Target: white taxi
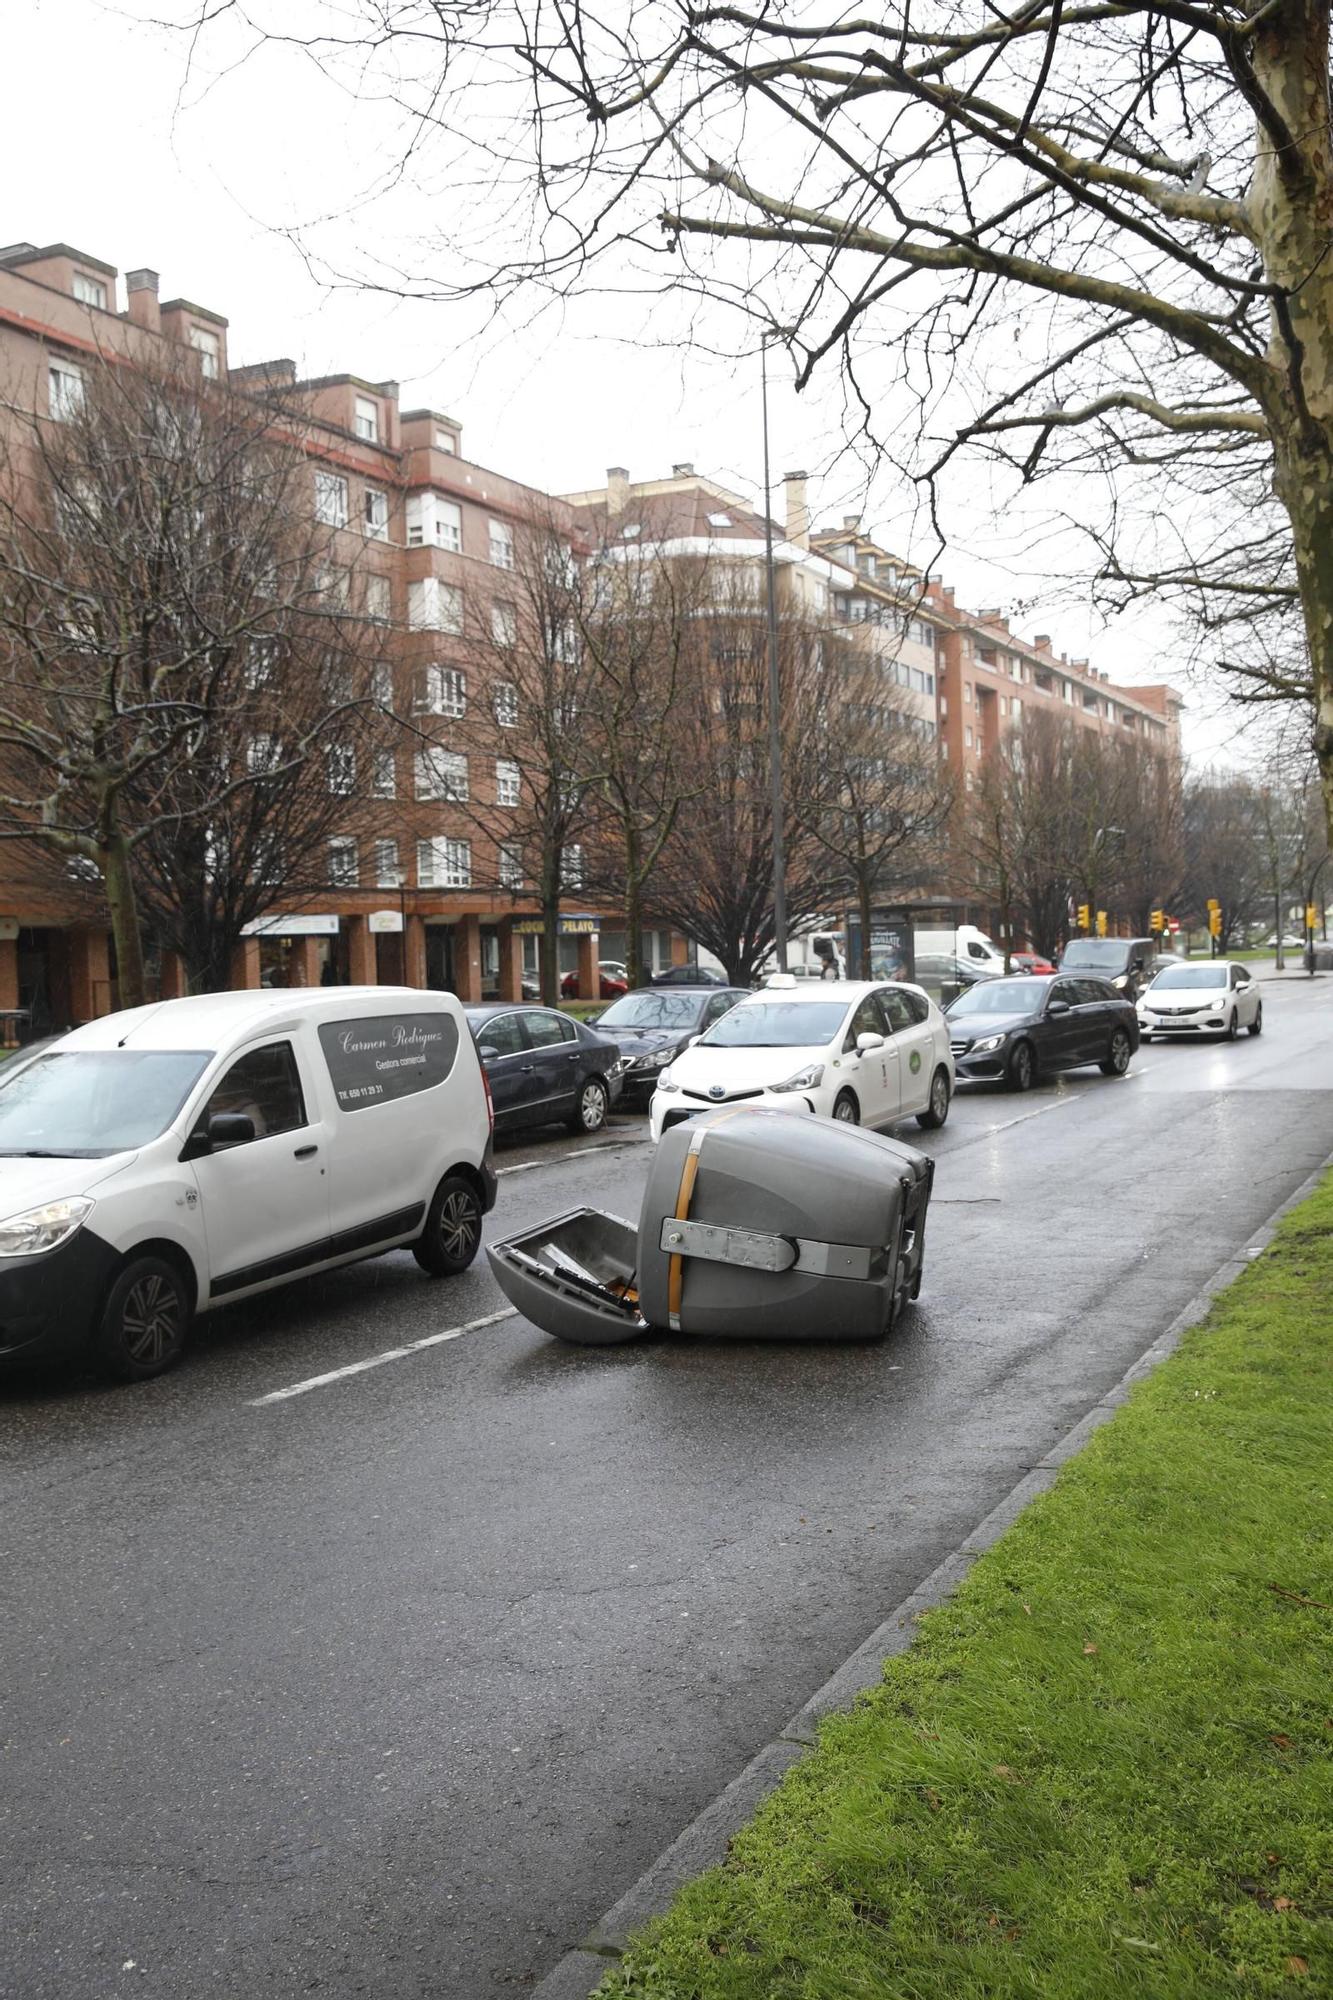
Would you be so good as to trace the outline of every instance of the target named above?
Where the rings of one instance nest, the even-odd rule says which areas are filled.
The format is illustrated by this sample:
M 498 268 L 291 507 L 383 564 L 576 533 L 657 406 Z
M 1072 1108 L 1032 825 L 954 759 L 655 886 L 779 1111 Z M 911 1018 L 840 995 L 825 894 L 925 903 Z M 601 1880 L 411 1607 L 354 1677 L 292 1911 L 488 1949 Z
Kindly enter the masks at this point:
M 896 982 L 810 982 L 775 973 L 762 990 L 746 997 L 685 1049 L 658 1078 L 650 1109 L 650 1131 L 655 1142 L 671 1124 L 732 1103 L 830 1118 L 882 1130 L 912 1115 L 926 1129 L 945 1124 L 955 1081 L 948 1028 L 938 1008 L 921 988 Z

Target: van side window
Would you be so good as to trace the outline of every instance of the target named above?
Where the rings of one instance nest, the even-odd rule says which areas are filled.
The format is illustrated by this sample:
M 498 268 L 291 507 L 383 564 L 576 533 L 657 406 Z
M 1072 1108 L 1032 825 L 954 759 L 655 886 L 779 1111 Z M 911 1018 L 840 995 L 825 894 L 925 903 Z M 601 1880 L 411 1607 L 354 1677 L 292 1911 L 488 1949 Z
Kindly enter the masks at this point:
M 256 1140 L 303 1127 L 308 1122 L 292 1044 L 286 1041 L 247 1051 L 230 1068 L 215 1087 L 200 1117 L 203 1127 L 216 1114 L 243 1114 L 253 1120 Z

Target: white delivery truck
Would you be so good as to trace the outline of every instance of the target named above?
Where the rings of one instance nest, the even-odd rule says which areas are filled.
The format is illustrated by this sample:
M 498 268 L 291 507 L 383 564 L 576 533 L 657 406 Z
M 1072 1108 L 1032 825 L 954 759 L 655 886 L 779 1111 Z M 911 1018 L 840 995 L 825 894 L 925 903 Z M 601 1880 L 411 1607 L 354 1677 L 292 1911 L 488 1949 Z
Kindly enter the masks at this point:
M 127 1380 L 154 1376 L 180 1358 L 195 1314 L 274 1288 L 292 1279 L 406 1246 L 431 1275 L 459 1273 L 471 1263 L 496 1192 L 489 1093 L 463 1008 L 451 994 L 403 988 L 237 991 L 174 1000 L 109 1015 L 65 1036 L 0 1085 L 0 1363 L 60 1356 L 88 1358 Z

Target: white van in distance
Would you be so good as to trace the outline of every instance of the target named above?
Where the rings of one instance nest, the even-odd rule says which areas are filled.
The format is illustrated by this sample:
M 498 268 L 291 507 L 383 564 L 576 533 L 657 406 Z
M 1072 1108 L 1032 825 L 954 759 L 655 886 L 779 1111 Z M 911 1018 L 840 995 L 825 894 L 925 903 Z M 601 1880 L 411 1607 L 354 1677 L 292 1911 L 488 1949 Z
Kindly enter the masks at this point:
M 974 926 L 960 923 L 957 927 L 922 929 L 914 933 L 914 950 L 919 955 L 949 955 L 976 965 L 980 969 L 1002 975 L 1005 971 L 1004 953 L 989 936 Z
M 483 1216 L 495 1201 L 489 1094 L 461 1004 L 452 994 L 388 986 L 313 991 L 268 989 L 183 998 L 114 1014 L 76 1029 L 0 1085 L 0 1362 L 81 1356 L 128 1380 L 154 1376 L 180 1358 L 193 1316 L 302 1276 L 406 1246 L 432 1275 L 463 1271 L 479 1248 Z

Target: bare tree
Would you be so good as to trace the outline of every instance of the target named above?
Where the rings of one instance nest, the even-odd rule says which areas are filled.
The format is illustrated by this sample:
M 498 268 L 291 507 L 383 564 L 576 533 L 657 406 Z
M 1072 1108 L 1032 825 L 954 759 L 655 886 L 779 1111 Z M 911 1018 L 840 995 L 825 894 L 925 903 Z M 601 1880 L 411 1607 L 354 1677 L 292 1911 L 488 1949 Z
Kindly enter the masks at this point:
M 509 248 L 496 248 L 496 211 L 474 235 L 460 222 L 453 241 L 484 268 L 461 285 L 579 287 L 608 258 L 616 281 L 662 285 L 662 245 L 676 252 L 675 285 L 726 301 L 790 341 L 798 382 L 832 359 L 873 418 L 878 354 L 906 357 L 933 409 L 950 377 L 978 385 L 950 443 L 925 455 L 936 476 L 961 443 L 985 450 L 1023 486 L 1060 465 L 1117 481 L 1100 509 L 1101 573 L 1111 590 L 1179 592 L 1214 625 L 1247 618 L 1258 637 L 1236 659 L 1249 693 L 1309 700 L 1328 826 L 1333 827 L 1333 269 L 1327 247 L 1333 189 L 1328 0 L 1131 0 L 1080 7 L 1043 0 L 1006 12 L 968 10 L 944 0 L 899 0 L 875 13 L 652 1 L 631 13 L 581 0 L 551 11 L 446 0 L 404 11 L 363 0 L 361 33 L 341 8 L 306 43 L 326 63 L 382 62 L 377 80 L 419 115 L 412 129 L 470 133 L 490 177 L 532 197 Z M 512 96 L 510 132 L 472 122 L 479 78 Z M 1263 614 L 1298 611 L 1305 657 L 1276 641 Z
M 696 792 L 664 848 L 651 890 L 654 909 L 720 959 L 734 985 L 749 985 L 774 947 L 773 849 L 768 727 L 768 636 L 759 600 L 739 587 L 740 574 L 715 563 L 709 616 L 692 621 L 693 645 L 673 724 L 695 778 Z M 799 835 L 797 809 L 807 759 L 801 720 L 809 705 L 803 695 L 820 640 L 807 620 L 785 611 L 779 624 L 779 710 L 786 816 L 792 835 L 786 845 L 785 881 L 789 932 L 798 936 L 831 907 L 831 872 L 813 842 Z
M 1246 925 L 1263 915 L 1270 860 L 1265 851 L 1256 789 L 1247 777 L 1232 772 L 1202 772 L 1192 777 L 1185 787 L 1183 812 L 1184 820 L 1186 915 L 1192 926 L 1206 928 L 1207 903 L 1215 898 L 1221 910 L 1220 941 L 1224 950 L 1243 936 Z
M 467 747 L 484 778 L 480 788 L 472 788 L 465 808 L 492 858 L 491 885 L 499 894 L 537 895 L 542 912 L 541 991 L 546 1005 L 559 1001 L 559 912 L 571 859 L 577 859 L 589 821 L 588 795 L 600 753 L 588 718 L 595 712 L 595 661 L 581 641 L 587 591 L 569 524 L 554 508 L 536 509 L 516 528 L 513 569 L 500 572 L 488 597 L 474 599 L 470 653 L 483 672 L 451 739 Z
M 336 724 L 343 743 L 369 692 L 348 681 L 349 624 L 340 601 L 348 573 L 335 562 L 335 531 L 316 522 L 309 466 L 298 441 L 275 438 L 247 399 L 197 379 L 186 360 L 133 369 L 107 359 L 59 378 L 51 418 L 10 416 L 0 464 L 0 838 L 36 844 L 100 874 L 110 914 L 122 1006 L 145 998 L 142 904 L 146 895 L 160 929 L 203 981 L 213 976 L 219 939 L 275 901 L 323 833 L 309 773 L 323 769 Z
M 708 563 L 661 555 L 649 546 L 606 540 L 590 551 L 582 568 L 573 642 L 585 667 L 587 704 L 579 719 L 587 743 L 581 799 L 592 823 L 586 868 L 577 886 L 618 898 L 624 911 L 627 969 L 631 988 L 642 982 L 642 930 L 648 889 L 687 802 L 701 796 L 705 777 L 691 766 L 687 735 L 680 727 L 680 706 L 688 688 L 697 623 L 707 615 L 714 571 Z
M 797 729 L 802 747 L 801 781 L 793 807 L 795 822 L 820 858 L 831 892 L 855 904 L 860 919 L 861 977 L 871 978 L 872 913 L 875 902 L 890 893 L 924 885 L 936 877 L 943 854 L 943 836 L 953 799 L 952 779 L 940 755 L 933 724 L 898 705 L 879 661 L 866 656 L 849 641 L 831 638 L 809 659 Z

